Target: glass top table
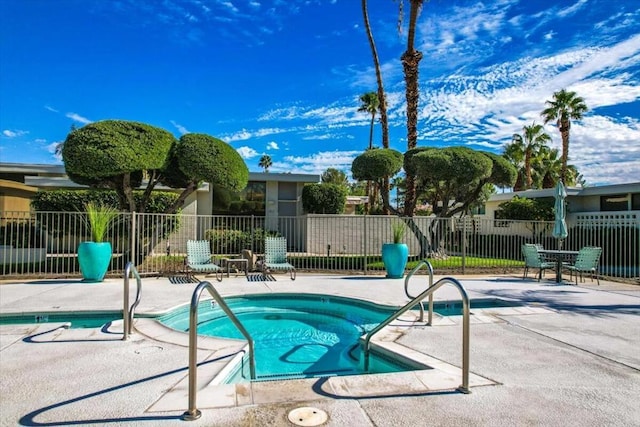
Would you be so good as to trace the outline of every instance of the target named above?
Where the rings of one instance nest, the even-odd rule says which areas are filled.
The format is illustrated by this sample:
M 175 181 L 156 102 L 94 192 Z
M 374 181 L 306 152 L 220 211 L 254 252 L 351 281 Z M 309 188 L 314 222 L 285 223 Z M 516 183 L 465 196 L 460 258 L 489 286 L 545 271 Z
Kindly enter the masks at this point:
M 579 251 L 562 250 L 542 249 L 538 249 L 538 253 L 549 255 L 556 260 L 556 283 L 562 283 L 562 266 L 564 261 L 575 258 Z

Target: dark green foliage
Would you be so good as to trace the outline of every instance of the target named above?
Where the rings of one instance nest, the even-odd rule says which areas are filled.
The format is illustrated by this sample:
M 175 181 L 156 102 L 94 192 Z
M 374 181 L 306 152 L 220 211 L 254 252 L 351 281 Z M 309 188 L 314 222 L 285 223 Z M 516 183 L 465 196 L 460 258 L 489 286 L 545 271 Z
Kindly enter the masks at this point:
M 87 234 L 81 217 L 74 218 L 74 224 L 67 221 L 61 221 L 58 212 L 84 212 L 86 204 L 91 202 L 95 204 L 115 207 L 119 207 L 117 193 L 112 190 L 53 190 L 51 191 L 38 191 L 34 196 L 31 203 L 32 208 L 38 212 L 38 219 L 46 228 L 46 232 L 52 236 L 60 236 L 75 233 Z M 166 211 L 167 207 L 172 205 L 178 197 L 176 193 L 165 191 L 155 191 L 148 197 L 145 213 L 162 213 Z M 172 216 L 159 221 L 153 221 L 149 224 L 139 223 L 140 230 L 146 227 L 146 231 L 158 232 L 160 237 L 165 237 L 179 228 L 180 224 L 178 216 Z M 125 238 L 129 230 L 129 221 L 127 220 L 118 227 L 120 238 Z M 141 203 L 143 198 L 143 191 L 134 191 L 133 195 L 137 203 Z M 143 217 L 141 221 L 150 220 L 149 217 Z
M 488 152 L 480 152 L 492 161 L 492 169 L 490 177 L 491 183 L 496 186 L 505 188 L 510 187 L 514 184 L 517 177 L 517 170 L 505 157 Z
M 173 179 L 178 180 L 180 178 L 198 182 L 206 181 L 210 183 L 221 185 L 233 191 L 238 192 L 244 189 L 247 185 L 249 173 L 245 162 L 236 150 L 228 144 L 221 140 L 205 134 L 187 134 L 182 136 L 171 156 L 170 164 L 174 170 L 176 164 L 183 177 L 174 174 Z M 165 170 L 166 175 L 170 170 Z
M 34 210 L 41 212 L 83 212 L 85 204 L 91 202 L 108 206 L 118 207 L 118 198 L 115 191 L 109 190 L 95 191 L 97 190 L 54 190 L 50 191 L 38 191 L 33 197 L 31 205 Z M 176 200 L 178 196 L 176 193 L 165 191 L 154 191 L 146 204 L 145 212 L 150 213 L 161 213 Z M 143 191 L 135 191 L 134 196 L 139 203 L 142 199 Z
M 349 184 L 346 174 L 342 171 L 335 168 L 329 168 L 321 174 L 321 179 L 322 183 L 328 183 L 340 185 L 347 187 Z
M 550 198 L 540 199 L 531 199 L 515 196 L 512 200 L 500 204 L 496 213 L 496 219 L 526 220 L 539 221 L 554 221 L 554 199 Z
M 406 172 L 414 174 L 417 179 L 419 197 L 425 198 L 434 208 L 436 215 L 442 217 L 450 217 L 454 214 L 467 211 L 473 206 L 484 201 L 490 193 L 494 186 L 508 187 L 512 185 L 516 178 L 517 173 L 514 167 L 502 157 L 494 154 L 474 150 L 464 147 L 429 148 L 412 149 L 405 153 L 404 166 Z
M 239 254 L 244 249 L 253 249 L 254 253 L 264 253 L 264 240 L 266 236 L 271 236 L 278 237 L 281 233 L 270 231 L 266 231 L 261 228 L 254 229 L 253 234 L 248 230 L 229 229 L 225 228 L 211 229 L 205 231 L 205 239 L 210 241 L 212 254 Z
M 304 210 L 308 213 L 321 214 L 339 214 L 344 212 L 345 205 L 346 201 L 347 191 L 346 187 L 335 184 L 309 184 L 304 186 L 302 193 L 302 201 Z
M 396 174 L 402 169 L 403 161 L 403 155 L 399 151 L 391 149 L 374 149 L 366 151 L 354 159 L 351 170 L 354 179 L 364 181 L 368 180 L 373 181 L 377 181 L 386 177 L 390 177 Z
M 136 122 L 115 120 L 107 120 L 89 124 L 79 129 L 73 130 L 66 138 L 62 151 L 65 168 L 71 179 L 95 181 L 104 178 L 138 171 L 162 168 L 165 164 L 168 152 L 175 141 L 173 135 L 162 129 Z

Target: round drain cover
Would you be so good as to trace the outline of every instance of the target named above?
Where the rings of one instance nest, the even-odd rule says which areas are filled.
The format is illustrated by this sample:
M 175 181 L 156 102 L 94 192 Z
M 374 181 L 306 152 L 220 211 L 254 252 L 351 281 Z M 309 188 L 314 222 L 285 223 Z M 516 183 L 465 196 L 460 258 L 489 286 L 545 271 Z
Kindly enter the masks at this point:
M 320 409 L 312 407 L 300 407 L 293 410 L 289 412 L 288 417 L 289 421 L 298 426 L 310 427 L 313 426 L 318 426 L 326 422 L 328 418 L 328 416 L 326 412 Z

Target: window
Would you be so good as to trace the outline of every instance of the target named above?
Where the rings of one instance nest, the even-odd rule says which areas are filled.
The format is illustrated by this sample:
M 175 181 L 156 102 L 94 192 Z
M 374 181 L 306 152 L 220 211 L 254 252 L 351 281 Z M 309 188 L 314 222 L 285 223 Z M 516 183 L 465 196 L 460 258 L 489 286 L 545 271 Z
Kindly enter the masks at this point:
M 619 194 L 615 195 L 601 196 L 600 199 L 600 211 L 624 211 L 628 210 L 628 203 L 629 197 L 625 194 Z
M 213 204 L 212 208 L 213 214 L 232 215 L 257 215 L 261 216 L 265 215 L 265 206 L 266 182 L 260 182 L 250 181 L 244 190 L 239 193 L 232 192 L 220 186 L 212 186 L 213 196 Z
M 632 194 L 632 203 L 631 210 L 640 210 L 640 193 L 634 193 L 636 194 Z

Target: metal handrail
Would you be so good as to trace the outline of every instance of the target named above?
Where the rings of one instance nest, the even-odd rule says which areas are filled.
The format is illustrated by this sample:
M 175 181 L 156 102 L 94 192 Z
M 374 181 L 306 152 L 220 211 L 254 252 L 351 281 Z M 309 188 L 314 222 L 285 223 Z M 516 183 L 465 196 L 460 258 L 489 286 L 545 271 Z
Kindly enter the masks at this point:
M 432 265 L 426 260 L 421 260 L 413 270 L 406 276 L 405 281 L 404 288 L 406 296 L 412 299 L 416 296 L 411 295 L 408 290 L 409 281 L 412 277 L 421 267 L 426 265 L 428 269 L 429 275 L 429 283 L 428 288 L 433 285 L 433 280 L 434 276 L 433 269 Z M 427 325 L 431 326 L 433 317 L 433 294 L 430 294 L 428 304 L 428 320 Z M 424 304 L 422 300 L 420 303 L 420 316 L 419 321 L 422 322 L 424 321 Z
M 140 304 L 142 283 L 140 275 L 132 262 L 128 262 L 125 268 L 124 275 L 123 307 L 123 340 L 127 340 L 129 335 L 132 333 L 132 327 L 135 308 Z M 136 298 L 133 304 L 129 308 L 129 278 L 132 274 L 136 278 L 137 286 Z
M 255 371 L 254 346 L 254 342 L 250 335 L 211 283 L 207 281 L 203 281 L 198 284 L 193 293 L 190 306 L 189 325 L 189 397 L 188 410 L 183 413 L 182 419 L 188 421 L 198 420 L 201 416 L 201 412 L 196 408 L 197 394 L 197 345 L 198 305 L 201 294 L 205 288 L 210 294 L 223 310 L 238 329 L 248 341 L 249 353 L 250 376 L 252 380 L 256 377 Z
M 373 335 L 374 335 L 425 298 L 430 295 L 446 283 L 451 283 L 460 291 L 463 305 L 463 319 L 462 360 L 462 383 L 457 389 L 464 393 L 470 393 L 469 386 L 469 349 L 470 305 L 468 296 L 464 288 L 457 279 L 446 277 L 438 281 L 386 319 L 370 332 L 366 335 L 364 346 L 364 369 L 366 373 L 369 369 L 370 347 L 370 341 Z

